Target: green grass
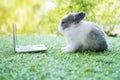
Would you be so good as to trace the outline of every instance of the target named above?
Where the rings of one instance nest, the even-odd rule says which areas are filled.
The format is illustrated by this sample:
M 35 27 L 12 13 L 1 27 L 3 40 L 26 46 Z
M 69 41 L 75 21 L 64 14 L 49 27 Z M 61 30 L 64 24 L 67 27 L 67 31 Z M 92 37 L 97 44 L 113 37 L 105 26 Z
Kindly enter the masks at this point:
M 63 37 L 59 36 L 60 37 L 50 36 L 41 36 L 35 35 L 33 36 L 27 36 L 19 37 L 19 44 L 24 44 L 22 45 L 29 44 L 41 44 L 41 43 L 45 44 L 48 48 L 48 50 L 44 52 L 32 53 L 15 53 L 13 50 L 12 37 L 0 37 L 0 80 L 120 80 L 120 38 L 116 38 L 108 37 L 109 45 L 109 50 L 104 52 L 94 52 L 86 51 L 77 53 L 73 53 L 67 54 L 61 53 L 61 47 L 63 47 L 65 46 L 65 42 Z

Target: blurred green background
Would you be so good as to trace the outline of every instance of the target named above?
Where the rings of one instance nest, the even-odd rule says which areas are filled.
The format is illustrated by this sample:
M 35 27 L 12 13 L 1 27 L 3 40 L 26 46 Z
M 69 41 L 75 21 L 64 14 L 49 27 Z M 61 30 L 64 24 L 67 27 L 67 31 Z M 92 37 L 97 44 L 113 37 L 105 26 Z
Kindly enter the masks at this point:
M 37 33 L 35 34 L 59 34 L 57 28 L 61 18 L 65 15 L 71 12 L 76 12 L 85 11 L 87 15 L 86 16 L 85 20 L 95 22 L 103 27 L 104 31 L 109 35 L 116 36 L 120 36 L 120 0 L 0 0 L 0 36 L 5 35 L 11 35 L 12 29 L 12 24 L 15 23 L 17 24 L 17 32 L 20 34 L 26 34 L 28 35 Z

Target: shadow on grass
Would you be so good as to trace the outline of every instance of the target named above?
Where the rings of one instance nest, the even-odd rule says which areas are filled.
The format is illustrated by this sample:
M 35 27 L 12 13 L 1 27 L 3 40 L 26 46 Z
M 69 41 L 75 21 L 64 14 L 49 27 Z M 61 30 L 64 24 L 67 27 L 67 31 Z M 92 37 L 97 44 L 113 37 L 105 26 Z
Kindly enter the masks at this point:
M 93 51 L 88 50 L 84 51 L 81 51 L 73 53 L 70 54 L 85 54 L 92 55 L 96 55 L 107 54 L 111 51 L 110 50 L 102 51 L 97 52 L 99 51 Z
M 36 51 L 34 52 L 16 52 L 14 53 L 23 54 L 46 54 L 48 52 L 46 51 Z

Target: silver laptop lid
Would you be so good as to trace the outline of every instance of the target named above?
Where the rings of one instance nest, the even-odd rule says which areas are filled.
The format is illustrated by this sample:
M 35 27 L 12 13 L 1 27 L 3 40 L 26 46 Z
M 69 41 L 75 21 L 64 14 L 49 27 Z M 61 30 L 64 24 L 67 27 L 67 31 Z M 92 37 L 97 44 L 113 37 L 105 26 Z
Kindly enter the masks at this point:
M 17 41 L 16 34 L 16 24 L 12 24 L 13 34 L 13 46 L 15 53 L 16 51 L 16 39 Z

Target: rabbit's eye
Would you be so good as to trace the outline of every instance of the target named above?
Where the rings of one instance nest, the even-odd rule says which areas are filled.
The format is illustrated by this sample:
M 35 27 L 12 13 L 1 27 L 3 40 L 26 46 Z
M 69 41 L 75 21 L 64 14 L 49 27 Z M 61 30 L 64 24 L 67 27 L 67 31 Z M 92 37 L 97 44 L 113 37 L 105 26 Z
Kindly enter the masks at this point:
M 62 22 L 62 25 L 66 23 L 67 22 Z
M 75 19 L 72 19 L 73 22 L 75 22 Z

